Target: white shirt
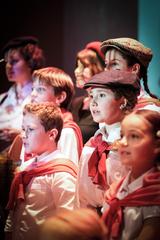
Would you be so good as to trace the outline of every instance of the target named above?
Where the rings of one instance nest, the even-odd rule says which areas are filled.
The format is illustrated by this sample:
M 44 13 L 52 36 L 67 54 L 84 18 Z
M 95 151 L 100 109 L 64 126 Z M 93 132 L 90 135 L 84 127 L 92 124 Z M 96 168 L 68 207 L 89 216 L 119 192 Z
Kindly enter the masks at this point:
M 93 183 L 90 177 L 88 177 L 88 161 L 90 157 L 94 150 L 94 147 L 84 146 L 81 156 L 80 161 L 79 171 L 76 189 L 76 199 L 78 207 L 88 207 L 93 208 L 98 207 L 103 205 L 104 197 L 103 199 L 104 193 L 104 191 L 100 189 L 98 185 L 93 184 Z M 118 180 L 123 176 L 126 174 L 126 169 L 122 166 L 117 152 L 111 151 L 110 151 L 106 160 L 106 169 L 107 171 L 106 182 L 109 186 L 113 181 Z M 120 135 L 120 123 L 116 123 L 110 126 L 102 124 L 104 125 L 100 129 L 99 128 L 95 134 L 95 135 L 102 134 L 102 140 L 103 140 L 109 143 L 113 143 L 115 139 L 119 139 Z
M 9 216 L 6 222 L 5 231 L 9 232 L 12 231 L 13 236 L 13 240 L 30 240 L 38 238 L 38 226 L 44 222 L 46 218 L 53 216 L 56 210 L 62 208 L 73 209 L 75 198 L 75 178 L 71 174 L 64 172 L 56 172 L 58 173 L 49 174 L 33 178 L 27 187 L 25 194 L 25 200 L 18 203 L 15 210 L 10 212 Z M 59 158 L 64 158 L 64 155 L 58 150 L 54 152 L 49 154 L 46 153 L 38 157 L 38 161 L 47 162 Z M 31 159 L 23 164 L 20 169 L 23 170 L 29 166 L 32 168 L 34 167 L 34 159 Z
M 160 107 L 155 105 L 154 103 L 152 104 L 147 104 L 146 106 L 138 108 L 139 109 L 143 109 L 155 111 L 160 112 Z M 151 98 L 149 94 L 147 93 L 141 88 L 140 95 L 138 97 L 139 101 L 141 98 Z
M 160 217 L 160 206 L 143 206 L 141 207 L 125 207 L 123 210 L 124 223 L 121 237 L 119 237 L 119 240 L 134 240 L 140 232 L 143 226 L 145 218 L 146 219 L 152 217 Z M 153 169 L 151 169 L 134 181 L 130 183 L 129 182 L 131 172 L 128 173 L 120 187 L 118 191 L 116 196 L 118 199 L 122 199 L 126 197 L 129 194 L 135 191 L 143 186 L 143 179 L 146 174 L 153 171 Z
M 63 128 L 61 134 L 60 138 L 58 142 L 57 148 L 67 157 L 75 164 L 78 166 L 79 162 L 79 152 L 78 150 L 79 148 L 75 131 L 71 128 Z
M 27 98 L 31 92 L 32 90 L 32 82 L 28 82 L 21 90 L 21 94 L 17 100 L 16 87 L 16 85 L 14 85 L 7 91 L 9 92 L 0 95 L 0 103 L 2 100 L 2 103 L 0 105 L 0 129 L 7 128 L 14 128 L 20 130 L 22 126 L 22 114 L 24 105 L 28 102 Z M 4 102 L 3 100 L 4 98 Z

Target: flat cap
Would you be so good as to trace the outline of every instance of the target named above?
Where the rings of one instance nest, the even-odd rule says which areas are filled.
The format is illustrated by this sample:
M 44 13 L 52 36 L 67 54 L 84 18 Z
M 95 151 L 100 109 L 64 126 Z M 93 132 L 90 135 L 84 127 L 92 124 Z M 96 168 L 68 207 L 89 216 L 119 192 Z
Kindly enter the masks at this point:
M 118 70 L 111 70 L 109 71 L 104 71 L 93 76 L 88 82 L 84 84 L 84 87 L 85 89 L 91 87 L 97 87 L 108 88 L 108 85 L 112 83 L 114 83 L 122 85 L 131 85 L 135 88 L 138 89 L 140 88 L 140 82 L 138 77 L 137 74 L 126 71 Z
M 108 48 L 112 47 L 117 49 L 125 54 L 135 57 L 143 66 L 147 68 L 152 58 L 153 54 L 151 49 L 144 46 L 143 44 L 136 40 L 131 38 L 117 38 L 113 39 L 109 39 L 105 41 L 102 42 L 101 46 L 101 50 L 104 54 L 106 53 Z
M 37 38 L 33 36 L 21 36 L 23 37 L 18 37 L 10 40 L 2 49 L 2 53 L 3 55 L 10 49 L 22 47 L 30 43 L 31 44 L 35 44 L 35 45 L 39 43 L 37 42 L 39 42 Z
M 104 62 L 105 57 L 103 52 L 101 50 L 101 46 L 102 42 L 98 41 L 94 41 L 89 43 L 85 46 L 85 49 L 89 49 L 95 51 Z

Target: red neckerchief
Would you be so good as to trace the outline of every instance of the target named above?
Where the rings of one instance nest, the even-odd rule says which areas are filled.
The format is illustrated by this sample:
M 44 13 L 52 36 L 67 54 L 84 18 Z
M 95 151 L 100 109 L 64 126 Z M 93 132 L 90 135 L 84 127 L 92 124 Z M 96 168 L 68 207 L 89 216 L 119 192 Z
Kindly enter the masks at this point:
M 160 171 L 156 171 L 145 175 L 145 176 L 143 180 L 143 187 L 140 188 L 125 197 L 124 199 L 120 200 L 116 198 L 116 195 L 117 191 L 122 183 L 124 179 L 124 178 L 117 184 L 114 183 L 109 191 L 113 192 L 112 193 L 107 195 L 108 199 L 106 200 L 107 202 L 110 206 L 108 210 L 103 214 L 102 219 L 104 220 L 109 231 L 108 235 L 112 237 L 114 239 L 118 239 L 120 235 L 121 229 L 121 224 L 123 220 L 123 207 L 147 206 L 160 205 Z
M 134 110 L 142 108 L 148 105 L 153 105 L 153 104 L 157 106 L 158 107 L 160 107 L 160 100 L 155 98 L 150 97 L 146 98 L 148 97 L 144 98 L 146 97 L 138 99 L 138 102 L 134 108 Z
M 27 186 L 33 177 L 35 177 L 50 174 L 58 172 L 66 172 L 70 174 L 76 178 L 77 176 L 77 168 L 74 164 L 74 163 L 67 159 L 53 159 L 55 160 L 46 163 L 42 162 L 38 163 L 39 162 L 35 163 L 35 168 L 31 169 L 27 169 L 23 171 L 17 173 L 14 178 L 11 185 L 9 196 L 9 200 L 7 205 L 6 208 L 10 210 L 14 208 L 15 205 L 17 200 L 20 199 L 24 200 L 26 198 L 25 197 L 24 193 Z
M 108 153 L 111 148 L 108 144 L 108 143 L 102 140 L 102 134 L 98 134 L 98 135 L 90 139 L 86 144 L 86 146 L 96 147 L 89 159 L 88 164 L 88 176 L 91 177 L 93 183 L 99 185 L 101 188 L 106 189 L 107 185 L 106 174 L 106 161 Z
M 78 152 L 80 158 L 80 156 L 82 151 L 83 145 L 83 140 L 81 131 L 79 127 L 73 119 L 72 114 L 68 111 L 64 110 L 66 109 L 61 109 L 61 111 L 63 115 L 63 121 L 64 123 L 63 128 L 72 128 L 74 131 L 76 135 L 78 146 Z

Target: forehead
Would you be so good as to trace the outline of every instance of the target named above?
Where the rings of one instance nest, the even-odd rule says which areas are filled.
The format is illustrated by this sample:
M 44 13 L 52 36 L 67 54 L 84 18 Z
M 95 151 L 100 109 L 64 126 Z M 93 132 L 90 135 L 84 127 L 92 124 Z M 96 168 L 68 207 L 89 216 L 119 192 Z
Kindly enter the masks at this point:
M 131 129 L 136 130 L 137 130 L 145 132 L 147 132 L 151 130 L 151 124 L 142 116 L 134 114 L 131 114 L 127 116 L 123 119 L 121 126 L 122 126 L 122 129 L 133 130 Z
M 117 60 L 122 59 L 124 60 L 124 59 L 121 53 L 118 49 L 114 48 L 109 48 L 105 54 L 105 59 L 110 59 L 115 60 L 119 59 Z
M 11 49 L 5 54 L 5 58 L 19 58 L 23 56 L 21 55 L 19 49 Z
M 43 86 L 48 88 L 51 87 L 51 88 L 53 87 L 48 84 L 47 83 L 45 80 L 40 79 L 37 77 L 35 78 L 34 78 L 33 82 L 33 86 Z
M 27 112 L 26 112 L 24 116 L 23 114 L 23 124 L 22 122 L 23 126 L 27 127 L 32 126 L 32 127 L 35 126 L 37 128 L 41 127 L 41 122 L 38 116 L 34 114 Z
M 91 90 L 88 92 L 92 93 L 96 93 L 94 94 L 98 93 L 97 94 L 102 92 L 107 94 L 110 95 L 114 95 L 114 94 L 111 90 L 107 88 L 94 87 L 89 89 Z

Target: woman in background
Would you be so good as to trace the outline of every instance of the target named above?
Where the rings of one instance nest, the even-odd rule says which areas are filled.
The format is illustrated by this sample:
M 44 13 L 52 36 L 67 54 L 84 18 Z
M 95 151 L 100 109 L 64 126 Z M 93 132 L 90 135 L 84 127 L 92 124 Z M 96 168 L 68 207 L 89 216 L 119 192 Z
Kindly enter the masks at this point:
M 84 84 L 88 82 L 92 76 L 104 70 L 105 63 L 104 62 L 104 56 L 100 49 L 101 42 L 97 41 L 95 41 L 87 44 L 85 48 L 77 53 L 77 59 L 76 61 L 77 65 L 75 71 L 76 83 L 76 87 L 82 89 L 83 89 Z M 72 112 L 74 120 L 76 121 L 81 129 L 84 143 L 88 141 L 90 137 L 94 135 L 95 132 L 98 128 L 98 124 L 94 122 L 89 109 L 89 99 L 86 93 L 85 95 L 78 97 L 75 98 L 72 104 Z
M 32 72 L 36 69 L 41 68 L 44 64 L 44 57 L 42 49 L 38 46 L 38 39 L 32 36 L 22 36 L 24 37 L 19 37 L 11 40 L 6 44 L 2 51 L 4 56 L 6 72 L 6 75 L 9 81 L 13 83 L 13 84 L 8 91 L 0 95 L 0 117 L 1 115 L 0 122 L 0 151 L 4 150 L 8 146 L 10 145 L 14 138 L 19 132 L 21 130 L 22 118 L 22 109 L 26 100 L 27 96 L 31 93 L 32 87 Z

